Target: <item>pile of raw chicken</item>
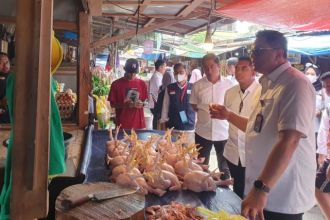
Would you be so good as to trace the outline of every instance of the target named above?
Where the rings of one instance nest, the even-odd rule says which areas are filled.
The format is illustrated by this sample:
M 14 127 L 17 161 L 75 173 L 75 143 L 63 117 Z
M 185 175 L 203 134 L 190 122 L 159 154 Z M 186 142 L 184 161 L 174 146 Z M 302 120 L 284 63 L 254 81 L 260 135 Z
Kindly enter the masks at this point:
M 187 137 L 184 133 L 174 142 L 172 142 L 171 135 L 172 130 L 167 130 L 163 136 L 152 136 L 147 140 L 138 140 L 137 134 L 132 130 L 130 135 L 124 132 L 124 138 L 121 140 L 117 140 L 119 129 L 117 128 L 114 138 L 111 130 L 109 133 L 110 139 L 106 144 L 107 149 L 106 162 L 111 170 L 110 180 L 121 186 L 128 187 L 137 187 L 144 194 L 152 193 L 161 196 L 165 194 L 168 190 L 172 191 L 184 189 L 188 189 L 195 192 L 210 191 L 215 191 L 217 186 L 222 185 L 228 185 L 232 184 L 232 180 L 220 180 L 221 173 L 215 170 L 210 172 L 207 165 L 202 165 L 203 159 L 198 159 L 198 149 L 195 144 L 187 145 Z

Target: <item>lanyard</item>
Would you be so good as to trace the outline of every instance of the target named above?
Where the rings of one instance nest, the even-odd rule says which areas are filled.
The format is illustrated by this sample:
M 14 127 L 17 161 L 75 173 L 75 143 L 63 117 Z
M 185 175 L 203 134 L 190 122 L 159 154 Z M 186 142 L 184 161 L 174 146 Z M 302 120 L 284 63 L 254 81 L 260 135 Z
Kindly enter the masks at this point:
M 245 98 L 249 95 L 249 91 L 247 91 L 247 93 L 242 99 L 241 92 L 242 91 L 239 91 L 240 99 L 241 101 L 239 107 L 239 113 L 240 115 L 243 107 L 243 106 Z
M 182 90 L 182 91 L 181 95 L 180 100 L 182 104 L 185 95 L 188 87 L 188 83 L 187 82 Z

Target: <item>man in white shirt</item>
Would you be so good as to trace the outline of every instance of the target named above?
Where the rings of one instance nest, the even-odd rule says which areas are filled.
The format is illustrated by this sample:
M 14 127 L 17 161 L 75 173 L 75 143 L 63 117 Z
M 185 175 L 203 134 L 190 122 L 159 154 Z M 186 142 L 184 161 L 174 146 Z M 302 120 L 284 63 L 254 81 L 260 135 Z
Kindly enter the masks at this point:
M 190 81 L 188 82 L 193 84 L 202 78 L 202 76 L 201 71 L 197 68 L 196 68 L 192 70 L 191 75 L 189 80 Z
M 225 99 L 224 104 L 229 110 L 237 114 L 245 117 L 249 117 L 255 107 L 254 105 L 255 101 L 259 99 L 261 90 L 261 86 L 255 79 L 255 72 L 253 69 L 251 58 L 247 57 L 240 57 L 236 66 L 235 77 L 239 84 L 234 86 L 227 91 L 225 95 Z M 224 156 L 227 160 L 228 165 L 230 170 L 231 177 L 234 178 L 234 184 L 233 189 L 236 194 L 242 198 L 244 194 L 245 170 L 245 133 L 232 124 L 229 124 L 229 137 L 224 150 Z
M 330 149 L 329 144 L 330 136 L 330 108 L 329 103 L 324 110 L 323 110 L 317 139 L 318 147 L 317 152 L 319 155 L 319 161 L 320 167 L 317 172 L 315 184 L 316 188 L 316 192 L 315 190 L 317 200 L 326 218 L 326 219 L 330 219 L 330 160 Z M 325 82 L 330 82 L 330 72 L 325 72 L 327 73 L 322 74 L 321 79 L 326 93 L 330 93 L 330 86 Z
M 163 60 L 160 59 L 155 62 L 155 71 L 149 81 L 148 91 L 149 97 L 149 106 L 151 111 L 153 115 L 153 129 L 157 129 L 157 123 L 161 115 L 155 114 L 154 108 L 158 98 L 158 94 L 160 87 L 162 84 L 162 79 L 164 74 L 166 70 L 166 64 L 164 60 Z
M 292 67 L 287 60 L 287 40 L 280 32 L 269 30 L 257 32 L 252 53 L 252 58 L 255 70 L 264 74 L 259 80 L 262 87 L 260 99 L 250 117 L 246 118 L 236 114 L 223 106 L 215 105 L 210 109 L 212 117 L 226 119 L 243 131 L 246 131 L 246 145 L 245 152 L 246 157 L 245 198 L 242 203 L 241 214 L 250 219 L 256 219 L 257 214 L 259 219 L 276 220 L 301 220 L 304 213 L 314 206 L 315 184 L 314 179 L 316 175 L 314 122 L 315 108 L 315 89 L 303 73 Z
M 235 67 L 238 61 L 238 58 L 236 57 L 232 57 L 227 60 L 227 65 L 226 70 L 227 74 L 226 78 L 233 82 L 234 85 L 238 84 L 237 80 L 235 78 Z
M 208 106 L 211 103 L 223 104 L 225 92 L 232 87 L 232 82 L 227 79 L 220 76 L 220 65 L 219 58 L 214 54 L 208 54 L 203 57 L 202 61 L 203 69 L 205 73 L 205 77 L 194 83 L 194 86 L 190 98 L 190 102 L 193 108 L 197 113 L 197 121 L 195 131 L 195 143 L 200 145 L 201 148 L 199 152 L 199 157 L 205 157 L 204 164 L 208 164 L 211 150 L 213 145 L 214 145 L 216 151 L 219 170 L 223 172 L 222 179 L 230 179 L 230 174 L 229 169 L 223 154 L 224 146 L 228 137 L 228 129 L 229 125 L 227 121 L 221 120 L 211 119 Z

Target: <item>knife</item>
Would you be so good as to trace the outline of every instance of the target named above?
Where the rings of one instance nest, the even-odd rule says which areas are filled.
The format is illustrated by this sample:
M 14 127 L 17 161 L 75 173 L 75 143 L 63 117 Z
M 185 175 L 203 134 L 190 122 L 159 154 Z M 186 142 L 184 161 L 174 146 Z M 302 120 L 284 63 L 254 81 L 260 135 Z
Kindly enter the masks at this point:
M 132 189 L 127 188 L 123 188 L 115 191 L 102 191 L 94 193 L 89 194 L 85 196 L 77 198 L 72 198 L 64 199 L 61 203 L 62 207 L 66 210 L 71 209 L 78 206 L 83 204 L 89 201 L 101 202 L 101 201 L 119 197 L 136 193 L 138 190 L 138 188 Z

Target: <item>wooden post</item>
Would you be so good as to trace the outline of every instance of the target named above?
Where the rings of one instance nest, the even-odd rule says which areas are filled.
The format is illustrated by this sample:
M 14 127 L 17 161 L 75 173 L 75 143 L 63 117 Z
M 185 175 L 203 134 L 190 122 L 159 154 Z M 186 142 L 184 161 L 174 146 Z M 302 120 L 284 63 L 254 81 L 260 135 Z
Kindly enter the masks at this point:
M 29 219 L 42 218 L 46 216 L 48 211 L 48 193 L 47 189 L 48 183 L 49 143 L 49 124 L 50 102 L 51 37 L 53 13 L 53 0 L 17 0 L 16 41 L 16 63 L 17 69 L 16 74 L 14 106 L 14 142 L 12 152 L 12 179 L 11 212 L 11 219 Z
M 90 18 L 89 14 L 80 11 L 79 18 L 79 82 L 78 86 L 79 96 L 78 100 L 79 104 L 79 127 L 84 128 L 88 123 L 88 95 L 91 90 L 91 75 L 89 70 L 90 54 Z

